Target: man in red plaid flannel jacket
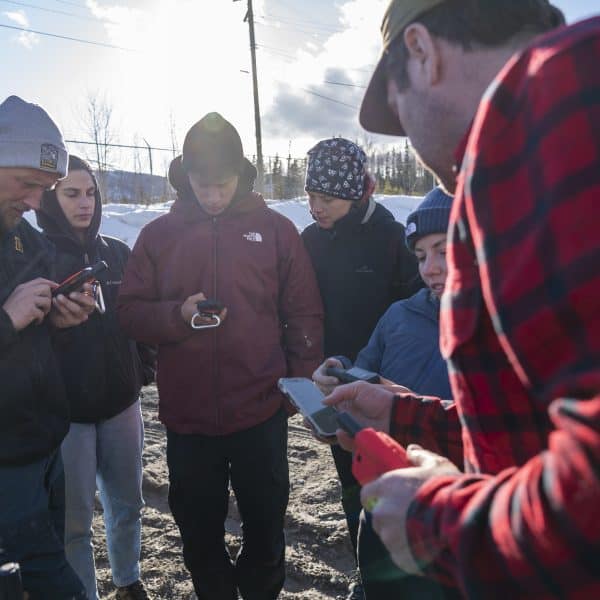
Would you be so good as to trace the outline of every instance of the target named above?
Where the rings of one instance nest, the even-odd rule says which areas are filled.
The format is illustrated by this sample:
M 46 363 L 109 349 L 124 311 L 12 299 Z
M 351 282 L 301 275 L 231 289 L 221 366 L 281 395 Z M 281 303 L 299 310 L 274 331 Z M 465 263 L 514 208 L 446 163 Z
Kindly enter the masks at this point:
M 363 423 L 387 429 L 408 448 L 414 468 L 391 472 L 363 488 L 363 502 L 378 499 L 372 514 L 374 526 L 399 568 L 457 586 L 467 598 L 600 598 L 600 428 L 600 17 L 559 29 L 560 13 L 544 0 L 392 0 L 383 21 L 384 52 L 363 100 L 360 123 L 369 131 L 409 136 L 417 152 L 455 195 L 449 230 L 448 261 L 449 271 L 441 318 L 442 352 L 448 360 L 454 404 L 362 384 L 339 387 L 327 401 L 353 412 Z M 439 453 L 456 461 L 464 455 L 465 474 Z M 349 448 L 350 438 L 340 434 L 340 441 Z

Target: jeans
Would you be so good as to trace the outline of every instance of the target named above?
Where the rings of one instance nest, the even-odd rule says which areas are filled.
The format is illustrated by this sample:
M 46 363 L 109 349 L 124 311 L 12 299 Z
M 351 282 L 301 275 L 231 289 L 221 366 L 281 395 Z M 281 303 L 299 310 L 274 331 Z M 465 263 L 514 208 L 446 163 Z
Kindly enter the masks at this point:
M 212 436 L 167 432 L 167 459 L 170 479 L 169 504 L 182 537 L 184 562 L 191 575 L 198 600 L 236 600 L 238 588 L 244 600 L 274 600 L 282 589 L 285 578 L 285 553 L 284 520 L 289 494 L 289 478 L 287 456 L 287 415 L 283 409 L 267 421 L 249 429 L 224 436 Z M 235 563 L 231 559 L 224 540 L 230 481 L 236 498 L 242 522 L 243 541 Z
M 142 475 L 143 423 L 138 401 L 119 414 L 107 420 L 93 424 L 72 423 L 70 430 L 62 445 L 62 455 L 65 469 L 66 511 L 65 542 L 67 559 L 84 584 L 90 600 L 98 599 L 92 540 L 92 523 L 96 485 L 99 491 L 104 514 L 108 555 L 114 583 L 117 587 L 126 586 L 139 579 L 141 542 Z
M 23 587 L 29 594 L 30 600 L 57 600 L 86 599 L 82 584 L 66 560 L 63 543 L 64 525 L 64 484 L 63 471 L 59 452 L 54 452 L 48 457 L 23 466 L 0 466 L 0 563 L 16 562 L 20 564 Z

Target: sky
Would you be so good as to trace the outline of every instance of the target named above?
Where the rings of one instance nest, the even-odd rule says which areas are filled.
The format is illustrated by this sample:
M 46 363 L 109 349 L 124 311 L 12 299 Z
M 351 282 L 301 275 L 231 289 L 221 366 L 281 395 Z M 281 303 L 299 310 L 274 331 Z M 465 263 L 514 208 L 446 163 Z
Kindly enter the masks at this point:
M 59 124 L 67 140 L 90 140 L 89 102 L 110 108 L 112 142 L 129 145 L 149 145 L 159 148 L 180 148 L 187 130 L 206 113 L 216 110 L 233 123 L 240 133 L 248 157 L 256 153 L 249 33 L 246 21 L 247 0 L 0 0 L 0 101 L 13 93 L 44 106 Z M 318 139 L 340 134 L 365 145 L 385 143 L 391 139 L 369 135 L 357 124 L 358 107 L 381 48 L 379 25 L 388 0 L 254 0 L 260 109 L 265 160 L 275 155 L 302 158 Z M 600 13 L 600 0 L 558 0 L 553 2 L 565 12 L 568 23 Z M 115 167 L 130 168 L 136 157 L 142 171 L 149 171 L 147 152 L 113 149 L 108 161 Z M 158 174 L 166 169 L 173 151 L 153 151 L 153 169 Z M 70 149 L 92 159 L 91 147 L 69 145 Z

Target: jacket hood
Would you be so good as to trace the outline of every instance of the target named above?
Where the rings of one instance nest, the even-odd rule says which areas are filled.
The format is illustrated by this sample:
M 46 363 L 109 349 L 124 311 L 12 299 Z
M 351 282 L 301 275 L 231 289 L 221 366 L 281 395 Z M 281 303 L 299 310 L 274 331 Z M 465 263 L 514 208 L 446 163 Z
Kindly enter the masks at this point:
M 424 317 L 436 322 L 439 322 L 440 305 L 440 299 L 433 295 L 429 289 L 426 287 L 421 289 L 411 297 L 403 301 L 405 308 Z
M 176 191 L 178 195 L 178 200 L 187 201 L 192 201 L 197 204 L 192 188 L 182 163 L 182 154 L 172 160 L 169 167 L 168 176 L 169 182 Z M 257 175 L 257 171 L 254 166 L 248 159 L 244 158 L 242 173 L 239 176 L 239 182 L 233 202 L 253 191 L 255 182 Z
M 48 237 L 52 241 L 60 247 L 66 247 L 76 251 L 89 252 L 98 236 L 102 215 L 102 201 L 96 180 L 92 173 L 93 180 L 96 187 L 94 213 L 90 224 L 87 228 L 83 244 L 77 236 L 73 228 L 69 223 L 58 201 L 55 190 L 45 192 L 42 199 L 40 210 L 36 211 L 36 219 L 38 225 Z

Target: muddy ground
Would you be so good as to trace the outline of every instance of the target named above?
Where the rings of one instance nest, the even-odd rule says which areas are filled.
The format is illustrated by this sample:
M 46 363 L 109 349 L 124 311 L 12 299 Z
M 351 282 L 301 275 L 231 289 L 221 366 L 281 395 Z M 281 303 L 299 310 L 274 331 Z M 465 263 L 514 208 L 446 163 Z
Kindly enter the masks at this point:
M 344 598 L 354 567 L 350 544 L 339 499 L 339 485 L 329 448 L 316 441 L 303 426 L 300 417 L 290 418 L 289 455 L 291 491 L 286 520 L 287 558 L 287 576 L 284 589 L 280 596 L 281 600 L 319 600 Z M 194 597 L 192 585 L 182 560 L 179 533 L 170 513 L 167 502 L 168 482 L 164 428 L 157 418 L 157 398 L 156 387 L 145 388 L 142 404 L 145 427 L 144 478 L 143 488 L 146 504 L 143 514 L 142 571 L 146 587 L 155 599 L 190 599 Z M 107 559 L 100 509 L 94 520 L 95 541 L 99 591 L 102 599 L 112 598 L 114 591 Z M 231 496 L 229 516 L 226 523 L 227 539 L 232 556 L 239 548 L 240 523 L 233 496 Z

